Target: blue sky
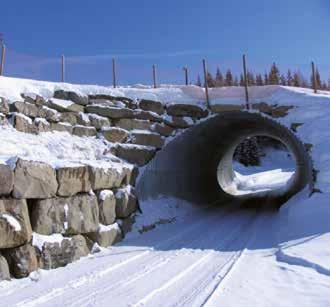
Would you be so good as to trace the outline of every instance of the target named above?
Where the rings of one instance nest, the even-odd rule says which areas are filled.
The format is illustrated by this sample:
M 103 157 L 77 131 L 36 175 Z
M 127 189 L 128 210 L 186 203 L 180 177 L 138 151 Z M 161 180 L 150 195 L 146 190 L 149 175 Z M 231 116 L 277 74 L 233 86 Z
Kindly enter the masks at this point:
M 209 70 L 214 71 L 218 65 L 223 71 L 230 67 L 236 74 L 241 72 L 241 54 L 247 53 L 249 68 L 255 72 L 263 72 L 274 60 L 284 72 L 289 67 L 302 70 L 307 76 L 312 58 L 316 62 L 324 79 L 330 78 L 330 3 L 326 0 L 299 1 L 295 0 L 239 0 L 235 1 L 209 0 L 162 0 L 123 0 L 119 1 L 105 0 L 84 1 L 68 0 L 47 1 L 33 0 L 28 1 L 12 0 L 1 3 L 1 17 L 0 30 L 4 35 L 8 51 L 6 75 L 52 80 L 59 80 L 59 59 L 62 52 L 67 58 L 67 81 L 75 82 L 107 84 L 111 82 L 111 59 L 114 55 L 117 60 L 119 82 L 124 84 L 137 83 L 151 83 L 151 65 L 156 63 L 160 82 L 183 82 L 182 66 L 187 65 L 191 72 L 191 78 L 195 81 L 197 73 L 201 72 L 201 60 L 204 56 L 208 61 Z

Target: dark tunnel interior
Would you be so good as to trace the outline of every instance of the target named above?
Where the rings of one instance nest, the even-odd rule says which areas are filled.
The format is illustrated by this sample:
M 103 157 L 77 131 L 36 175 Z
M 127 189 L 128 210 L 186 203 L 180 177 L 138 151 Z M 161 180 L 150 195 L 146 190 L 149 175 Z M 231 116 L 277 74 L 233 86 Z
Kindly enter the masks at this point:
M 197 204 L 207 205 L 211 203 L 222 204 L 230 202 L 240 205 L 258 203 L 268 203 L 278 207 L 287 201 L 292 196 L 306 187 L 311 187 L 312 181 L 312 165 L 311 160 L 303 145 L 293 132 L 273 120 L 256 113 L 235 111 L 231 112 L 224 112 L 209 118 L 186 130 L 166 145 L 145 168 L 137 184 L 137 191 L 140 201 L 157 198 L 161 196 L 173 197 Z M 231 190 L 234 178 L 233 163 L 233 156 L 236 148 L 244 139 L 255 136 L 264 136 L 272 138 L 281 142 L 293 156 L 295 163 L 295 172 L 288 184 L 284 187 L 265 192 L 257 192 L 240 195 Z

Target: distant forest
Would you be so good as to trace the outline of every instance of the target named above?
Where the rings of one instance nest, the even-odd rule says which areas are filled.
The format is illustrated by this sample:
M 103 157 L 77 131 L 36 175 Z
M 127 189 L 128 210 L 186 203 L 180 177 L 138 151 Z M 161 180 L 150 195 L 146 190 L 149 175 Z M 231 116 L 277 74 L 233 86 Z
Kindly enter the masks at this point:
M 293 72 L 289 69 L 285 74 L 281 73 L 279 69 L 275 63 L 273 63 L 269 71 L 262 74 L 255 74 L 249 70 L 247 73 L 248 84 L 251 86 L 254 85 L 258 86 L 267 85 L 278 85 L 311 88 L 313 84 L 313 80 L 312 73 L 309 79 L 307 79 L 298 71 Z M 206 80 L 209 88 L 210 87 L 237 86 L 244 86 L 244 77 L 242 73 L 239 77 L 234 75 L 229 68 L 224 74 L 218 67 L 216 73 L 214 77 L 210 72 L 207 73 Z M 315 74 L 316 80 L 316 84 L 318 89 L 326 90 L 330 90 L 330 79 L 326 82 L 322 80 L 318 69 L 316 67 Z M 200 75 L 198 75 L 196 85 L 200 86 L 204 85 L 204 82 L 202 83 Z

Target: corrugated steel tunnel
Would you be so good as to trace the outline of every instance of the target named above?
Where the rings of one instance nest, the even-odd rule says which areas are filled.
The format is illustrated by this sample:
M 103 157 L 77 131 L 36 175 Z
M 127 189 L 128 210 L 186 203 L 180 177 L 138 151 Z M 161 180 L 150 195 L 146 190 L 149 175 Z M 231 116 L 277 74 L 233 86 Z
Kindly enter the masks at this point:
M 146 167 L 137 184 L 137 191 L 140 201 L 148 199 L 155 199 L 161 196 L 174 197 L 195 203 L 207 205 L 214 202 L 218 204 L 231 202 L 238 204 L 269 203 L 278 207 L 295 194 L 307 187 L 312 188 L 312 165 L 311 160 L 302 143 L 290 130 L 271 119 L 255 113 L 233 111 L 231 112 L 224 112 L 203 121 L 180 134 L 165 146 Z M 280 141 L 291 153 L 295 162 L 295 172 L 291 179 L 286 186 L 265 192 L 256 192 L 239 196 L 232 188 L 234 176 L 233 165 L 233 157 L 236 147 L 245 139 L 253 136 L 265 136 Z

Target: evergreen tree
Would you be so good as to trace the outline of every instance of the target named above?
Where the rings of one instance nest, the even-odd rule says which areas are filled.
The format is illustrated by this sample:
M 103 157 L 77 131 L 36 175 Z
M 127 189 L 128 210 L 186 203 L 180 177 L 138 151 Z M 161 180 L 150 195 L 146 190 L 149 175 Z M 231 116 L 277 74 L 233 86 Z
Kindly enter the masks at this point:
M 269 75 L 269 84 L 274 85 L 278 85 L 280 80 L 280 76 L 279 69 L 277 67 L 275 63 L 273 63 L 271 67 L 271 69 Z
M 226 73 L 225 80 L 225 86 L 233 86 L 233 76 L 230 69 L 228 69 Z
M 235 160 L 247 167 L 248 166 L 255 166 L 260 165 L 260 161 L 261 153 L 256 137 L 249 137 L 251 138 L 246 138 L 244 141 L 239 144 L 235 151 L 234 156 L 234 160 Z
M 202 85 L 200 76 L 198 73 L 196 85 L 197 86 L 201 87 Z
M 244 86 L 245 85 L 244 78 L 243 74 L 240 75 L 240 80 L 239 84 L 240 86 Z
M 302 81 L 299 74 L 296 72 L 295 72 L 293 76 L 293 86 L 296 87 L 300 87 L 302 82 Z
M 264 83 L 265 85 L 269 85 L 269 80 L 267 72 L 266 72 L 264 76 Z
M 224 79 L 222 74 L 219 68 L 219 66 L 217 69 L 215 81 L 215 85 L 216 87 L 220 87 L 224 86 Z
M 322 83 L 321 80 L 320 74 L 318 69 L 316 67 L 315 77 L 316 75 L 316 84 L 317 88 L 320 88 Z
M 294 81 L 291 73 L 290 68 L 287 73 L 286 79 L 288 87 L 289 86 L 293 86 Z
M 248 85 L 255 85 L 256 81 L 255 83 L 255 78 L 253 74 L 253 73 L 248 71 L 247 73 Z
M 211 73 L 209 72 L 207 72 L 206 79 L 206 80 L 208 87 L 215 87 L 215 81 Z
M 261 74 L 257 74 L 256 77 L 256 84 L 257 86 L 261 86 L 265 84 L 263 84 L 263 79 Z
M 234 81 L 234 85 L 233 83 L 234 86 L 238 86 L 239 84 L 237 76 L 235 76 Z
M 281 73 L 280 80 L 280 85 L 285 86 L 287 85 L 287 81 L 285 76 L 282 74 Z

